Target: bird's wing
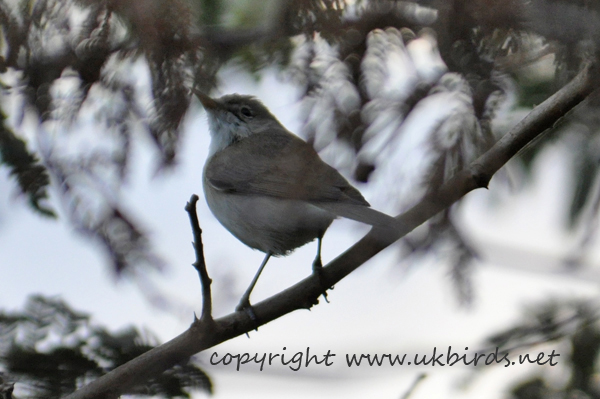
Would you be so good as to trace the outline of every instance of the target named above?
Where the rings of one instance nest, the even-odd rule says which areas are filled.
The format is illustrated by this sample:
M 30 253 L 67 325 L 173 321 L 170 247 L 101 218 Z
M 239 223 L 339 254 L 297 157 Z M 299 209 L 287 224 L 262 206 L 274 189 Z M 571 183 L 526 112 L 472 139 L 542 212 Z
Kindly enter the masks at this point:
M 205 179 L 217 190 L 249 195 L 259 195 L 285 199 L 292 199 L 316 202 L 342 202 L 365 206 L 370 206 L 360 193 L 353 187 L 333 168 L 321 160 L 315 150 L 306 142 L 286 131 L 286 132 L 270 132 L 255 134 L 241 140 L 212 156 L 209 160 L 205 170 Z

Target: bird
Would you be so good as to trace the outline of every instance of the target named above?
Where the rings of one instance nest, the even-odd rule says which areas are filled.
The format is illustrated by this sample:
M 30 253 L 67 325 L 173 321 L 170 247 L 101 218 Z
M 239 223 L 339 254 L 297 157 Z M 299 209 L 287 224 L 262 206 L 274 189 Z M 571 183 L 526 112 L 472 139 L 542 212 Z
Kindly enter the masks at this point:
M 390 216 L 373 209 L 357 189 L 350 184 L 337 170 L 323 161 L 311 145 L 286 129 L 259 99 L 250 95 L 230 94 L 214 99 L 194 87 L 193 92 L 199 99 L 208 115 L 208 125 L 211 138 L 208 155 L 203 170 L 203 190 L 208 207 L 216 218 L 230 233 L 247 246 L 265 253 L 262 263 L 235 310 L 251 310 L 250 295 L 270 257 L 288 255 L 295 249 L 317 239 L 317 253 L 312 266 L 314 273 L 320 276 L 322 271 L 321 250 L 323 236 L 335 218 L 343 217 L 385 229 L 398 229 L 398 221 Z

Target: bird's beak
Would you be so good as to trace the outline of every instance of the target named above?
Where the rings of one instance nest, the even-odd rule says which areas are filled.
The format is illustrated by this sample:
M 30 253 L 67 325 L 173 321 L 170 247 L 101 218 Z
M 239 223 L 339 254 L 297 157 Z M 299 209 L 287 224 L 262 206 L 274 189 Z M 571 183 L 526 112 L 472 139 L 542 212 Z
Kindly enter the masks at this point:
M 192 88 L 192 92 L 196 95 L 202 104 L 204 108 L 208 111 L 215 110 L 221 108 L 219 103 L 212 98 L 195 88 Z

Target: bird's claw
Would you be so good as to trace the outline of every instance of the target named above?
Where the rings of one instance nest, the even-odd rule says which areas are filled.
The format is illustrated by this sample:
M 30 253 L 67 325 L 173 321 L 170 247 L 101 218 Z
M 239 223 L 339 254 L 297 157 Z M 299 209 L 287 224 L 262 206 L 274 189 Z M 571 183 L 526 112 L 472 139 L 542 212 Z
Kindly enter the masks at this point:
M 243 312 L 247 314 L 250 319 L 254 322 L 258 322 L 258 319 L 254 310 L 252 306 L 247 298 L 243 298 L 237 306 L 236 306 L 235 310 L 238 312 Z
M 320 285 L 322 289 L 322 295 L 324 300 L 328 303 L 330 303 L 329 302 L 327 294 L 327 290 L 331 289 L 335 289 L 334 288 L 333 286 L 328 286 L 328 285 L 324 283 L 323 269 L 322 264 L 320 259 L 316 259 L 313 263 L 313 274 L 317 276 Z

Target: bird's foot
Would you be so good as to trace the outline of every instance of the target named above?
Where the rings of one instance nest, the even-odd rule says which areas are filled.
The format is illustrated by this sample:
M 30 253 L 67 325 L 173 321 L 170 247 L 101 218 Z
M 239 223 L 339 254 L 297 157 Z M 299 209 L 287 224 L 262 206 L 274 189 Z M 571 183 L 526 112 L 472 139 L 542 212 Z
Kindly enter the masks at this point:
M 258 319 L 251 304 L 250 303 L 249 298 L 245 297 L 243 297 L 240 301 L 240 302 L 235 308 L 237 312 L 242 312 L 246 313 L 251 320 L 256 323 L 258 322 Z

